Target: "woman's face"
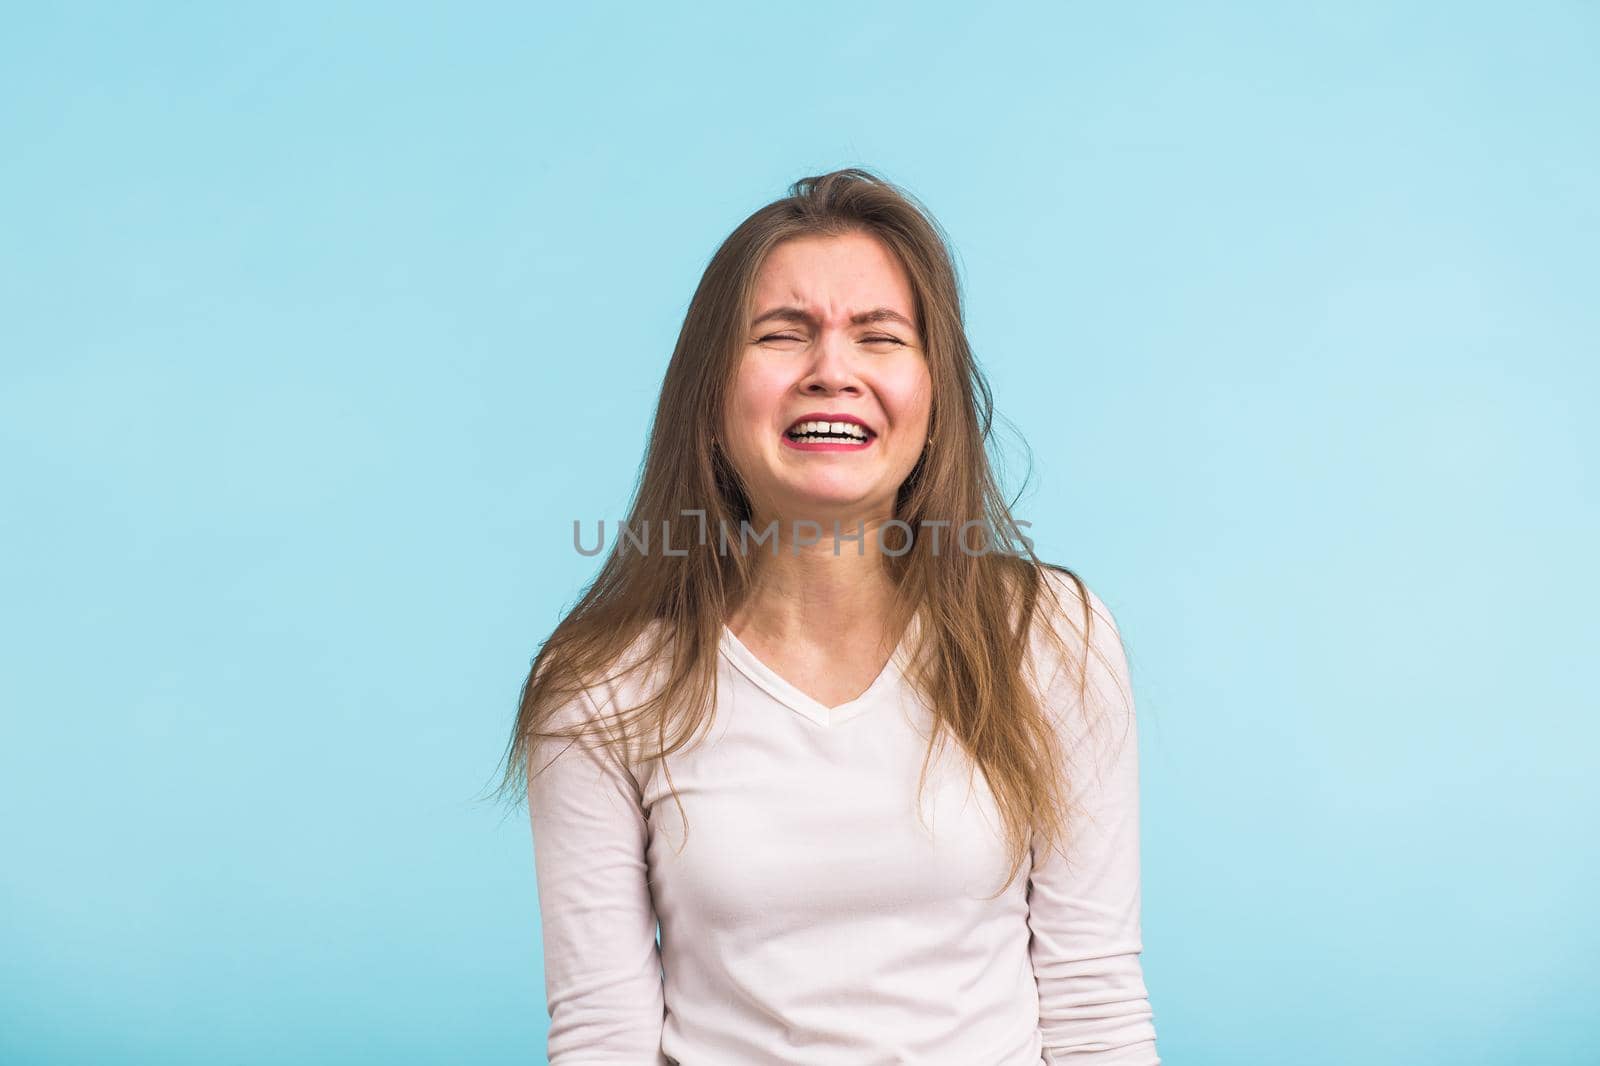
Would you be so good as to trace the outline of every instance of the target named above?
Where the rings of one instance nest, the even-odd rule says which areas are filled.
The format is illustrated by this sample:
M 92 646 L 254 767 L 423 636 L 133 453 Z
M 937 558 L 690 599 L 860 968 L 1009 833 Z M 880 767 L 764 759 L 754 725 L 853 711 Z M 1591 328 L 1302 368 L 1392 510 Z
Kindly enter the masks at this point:
M 916 323 L 915 305 L 909 278 L 894 255 L 872 235 L 852 234 L 842 236 L 793 238 L 774 247 L 759 273 L 748 331 L 725 409 L 722 439 L 729 458 L 747 484 L 759 521 L 809 519 L 823 522 L 823 536 L 832 535 L 831 520 L 841 519 L 841 532 L 854 531 L 856 521 L 893 517 L 896 492 L 918 460 L 929 432 L 931 381 Z M 865 435 L 864 441 L 834 435 L 841 428 Z M 821 425 L 817 422 L 854 422 L 854 426 Z

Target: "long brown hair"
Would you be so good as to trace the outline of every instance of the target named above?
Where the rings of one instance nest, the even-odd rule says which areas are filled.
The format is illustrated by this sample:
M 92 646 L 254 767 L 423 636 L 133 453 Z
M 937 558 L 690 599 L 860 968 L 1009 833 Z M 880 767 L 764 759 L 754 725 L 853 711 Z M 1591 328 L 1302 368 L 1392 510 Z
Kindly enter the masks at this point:
M 1066 667 L 1084 710 L 1093 601 L 1077 573 L 1041 561 L 1014 519 L 992 471 L 987 449 L 994 417 L 992 395 L 966 338 L 958 276 L 943 230 L 912 195 L 863 168 L 848 168 L 795 181 L 786 196 L 757 210 L 734 229 L 713 255 L 692 298 L 663 382 L 638 486 L 625 525 L 634 531 L 683 526 L 685 513 L 704 512 L 705 529 L 737 529 L 752 516 L 740 479 L 705 429 L 720 426 L 726 391 L 744 349 L 758 271 L 776 245 L 793 238 L 866 233 L 893 252 L 909 277 L 932 385 L 930 444 L 900 489 L 895 516 L 910 527 L 909 548 L 899 555 L 879 553 L 893 586 L 889 633 L 919 622 L 907 679 L 933 707 L 935 726 L 919 780 L 920 792 L 937 745 L 949 734 L 984 775 L 1004 821 L 1015 879 L 1036 831 L 1063 841 L 1071 810 L 1062 735 L 1040 697 L 1036 640 L 1043 635 L 1057 671 Z M 524 684 L 499 790 L 510 797 L 523 793 L 530 758 L 539 739 L 594 739 L 626 769 L 659 760 L 671 786 L 670 756 L 688 744 L 711 719 L 721 630 L 751 587 L 753 556 L 694 547 L 693 538 L 673 537 L 673 553 L 630 550 L 619 536 L 590 586 L 539 649 Z M 645 668 L 657 679 L 642 704 L 610 710 L 575 726 L 556 726 L 553 714 L 593 686 Z M 1055 569 L 1077 586 L 1082 626 L 1063 610 L 1043 568 Z M 951 535 L 976 519 L 1001 550 L 952 550 Z M 1069 641 L 1053 622 L 1067 617 L 1076 638 Z M 941 522 L 939 547 L 921 531 Z

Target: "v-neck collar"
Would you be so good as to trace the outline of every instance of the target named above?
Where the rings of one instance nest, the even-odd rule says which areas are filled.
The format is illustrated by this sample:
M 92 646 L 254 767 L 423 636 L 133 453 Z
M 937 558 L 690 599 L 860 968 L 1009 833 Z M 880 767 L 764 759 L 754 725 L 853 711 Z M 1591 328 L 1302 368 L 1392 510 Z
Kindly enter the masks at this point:
M 786 680 L 755 655 L 725 624 L 722 628 L 720 650 L 744 675 L 779 702 L 820 726 L 831 727 L 850 720 L 871 709 L 895 683 L 902 679 L 919 620 L 914 617 L 899 644 L 877 677 L 859 696 L 835 707 L 827 707 Z

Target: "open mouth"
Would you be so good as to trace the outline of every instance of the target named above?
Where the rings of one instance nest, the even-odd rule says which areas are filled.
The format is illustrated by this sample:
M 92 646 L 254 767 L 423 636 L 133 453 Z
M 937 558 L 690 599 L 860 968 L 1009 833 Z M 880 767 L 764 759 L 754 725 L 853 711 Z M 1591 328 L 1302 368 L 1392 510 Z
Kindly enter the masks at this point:
M 858 422 L 845 421 L 800 420 L 793 425 L 785 432 L 786 439 L 796 444 L 819 443 L 864 446 L 876 436 L 872 431 Z

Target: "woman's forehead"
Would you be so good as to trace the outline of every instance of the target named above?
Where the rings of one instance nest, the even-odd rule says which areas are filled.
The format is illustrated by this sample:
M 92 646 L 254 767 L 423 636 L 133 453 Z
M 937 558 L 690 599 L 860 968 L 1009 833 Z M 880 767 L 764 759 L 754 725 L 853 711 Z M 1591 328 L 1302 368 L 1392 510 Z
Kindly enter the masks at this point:
M 910 279 L 894 255 L 876 239 L 860 235 L 795 238 L 780 244 L 768 257 L 757 276 L 748 313 L 753 323 L 773 316 L 811 324 L 822 323 L 853 324 L 898 321 L 914 329 L 915 303 Z

